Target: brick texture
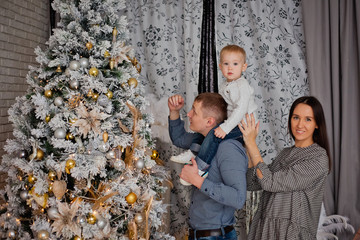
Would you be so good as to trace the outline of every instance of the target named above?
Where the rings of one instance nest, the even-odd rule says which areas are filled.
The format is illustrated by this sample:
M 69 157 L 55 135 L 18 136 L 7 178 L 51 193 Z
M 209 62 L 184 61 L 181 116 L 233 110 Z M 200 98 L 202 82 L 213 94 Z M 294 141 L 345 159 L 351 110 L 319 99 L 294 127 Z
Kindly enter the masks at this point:
M 8 119 L 8 109 L 14 102 L 16 97 L 24 95 L 27 88 L 26 77 L 29 65 L 38 66 L 38 64 L 35 60 L 34 47 L 39 46 L 45 49 L 45 42 L 49 39 L 50 27 L 50 7 L 49 0 L 1 0 L 0 7 L 0 157 L 4 154 L 3 149 L 6 139 L 13 138 L 12 131 L 12 126 Z M 0 188 L 3 187 L 6 176 L 2 173 L 0 176 Z

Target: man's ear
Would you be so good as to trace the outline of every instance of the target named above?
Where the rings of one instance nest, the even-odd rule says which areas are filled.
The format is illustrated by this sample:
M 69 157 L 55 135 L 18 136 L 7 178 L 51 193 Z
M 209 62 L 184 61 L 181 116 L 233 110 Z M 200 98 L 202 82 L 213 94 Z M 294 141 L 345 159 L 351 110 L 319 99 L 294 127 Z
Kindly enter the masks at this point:
M 207 120 L 207 126 L 212 128 L 216 125 L 216 121 L 214 117 L 208 117 Z

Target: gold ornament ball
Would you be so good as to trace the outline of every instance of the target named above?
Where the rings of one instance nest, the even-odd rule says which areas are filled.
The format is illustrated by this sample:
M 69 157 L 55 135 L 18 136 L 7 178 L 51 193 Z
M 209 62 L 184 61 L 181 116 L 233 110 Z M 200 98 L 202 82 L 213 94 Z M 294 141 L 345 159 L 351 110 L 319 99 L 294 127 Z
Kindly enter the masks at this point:
M 99 99 L 99 94 L 97 93 L 93 93 L 92 99 L 96 101 L 97 101 L 98 97 Z
M 49 239 L 49 235 L 50 235 L 48 231 L 44 230 L 41 230 L 39 231 L 37 236 L 39 240 L 45 240 Z
M 132 78 L 128 79 L 128 85 L 133 87 L 136 88 L 138 84 L 138 82 L 136 78 Z
M 112 99 L 113 97 L 113 92 L 109 90 L 108 91 L 105 95 L 109 98 L 107 99 Z
M 76 235 L 73 239 L 76 240 L 82 240 L 84 239 Z
M 75 123 L 77 119 L 69 119 L 69 123 L 72 124 L 74 124 Z
M 48 192 L 51 193 L 53 192 L 53 182 L 51 182 L 49 183 Z
M 96 77 L 98 75 L 99 71 L 97 68 L 93 67 L 91 69 L 90 67 L 89 73 L 91 76 L 95 76 Z
M 66 138 L 68 140 L 73 140 L 75 138 L 73 134 L 72 136 L 72 133 L 68 132 L 70 133 L 67 133 Z
M 93 46 L 94 45 L 90 42 L 87 42 L 86 44 L 86 48 L 89 50 L 91 50 Z
M 109 52 L 106 50 L 104 54 L 104 57 L 107 58 L 111 56 Z
M 126 200 L 128 204 L 132 204 L 136 202 L 137 198 L 137 195 L 135 193 L 131 192 L 126 196 L 125 200 Z
M 47 90 L 44 92 L 44 96 L 48 98 L 51 98 L 53 95 L 52 90 Z
M 44 153 L 41 149 L 37 149 L 36 158 L 34 159 L 38 160 L 42 160 L 44 157 Z
M 71 159 L 68 159 L 66 162 L 66 168 L 70 169 L 69 170 L 75 167 L 76 165 L 76 164 L 75 160 Z
M 157 150 L 152 150 L 152 152 L 151 159 L 154 160 L 158 159 L 159 158 L 159 154 Z
M 93 225 L 94 224 L 95 224 L 97 219 L 96 218 L 94 215 L 90 214 L 87 218 L 87 221 L 88 223 Z
M 35 183 L 37 179 L 32 175 L 29 175 L 28 177 L 28 181 L 30 184 L 34 184 Z
M 49 115 L 47 115 L 45 119 L 45 120 L 47 123 L 51 120 L 51 116 Z
M 51 181 L 55 180 L 56 177 L 56 173 L 54 171 L 50 170 L 48 174 L 48 176 Z

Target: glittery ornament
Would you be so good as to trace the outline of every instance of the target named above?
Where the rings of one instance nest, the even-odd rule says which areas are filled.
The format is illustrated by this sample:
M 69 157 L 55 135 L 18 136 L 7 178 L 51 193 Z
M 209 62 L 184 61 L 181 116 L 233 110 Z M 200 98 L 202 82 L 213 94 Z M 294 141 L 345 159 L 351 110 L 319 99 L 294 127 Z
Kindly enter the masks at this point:
M 123 170 L 125 168 L 125 164 L 123 160 L 118 160 L 114 162 L 114 168 L 118 170 Z
M 44 153 L 41 149 L 37 149 L 36 154 L 36 155 L 35 159 L 38 160 L 42 160 L 44 157 Z
M 143 215 L 140 213 L 136 213 L 134 219 L 137 224 L 138 224 L 142 223 L 144 219 L 143 220 Z
M 37 179 L 36 179 L 32 174 L 28 176 L 28 181 L 30 184 L 34 184 L 35 183 Z
M 101 106 L 105 107 L 109 105 L 109 100 L 107 96 L 105 95 L 100 95 L 97 100 L 98 104 Z
M 106 153 L 109 149 L 109 145 L 103 142 L 102 142 L 98 144 L 98 150 L 104 153 L 105 151 Z
M 110 99 L 114 98 L 113 97 L 113 92 L 109 90 L 108 91 L 105 95 Z
M 49 235 L 50 235 L 48 231 L 44 230 L 40 230 L 37 235 L 38 239 L 41 240 L 45 240 L 49 239 Z
M 44 96 L 48 98 L 50 98 L 54 95 L 53 94 L 52 90 L 47 90 L 44 92 Z
M 75 70 L 74 71 L 79 69 L 80 67 L 80 62 L 76 60 L 74 60 L 69 63 L 69 67 L 71 70 Z
M 109 52 L 106 50 L 104 53 L 104 57 L 107 58 L 111 56 Z
M 93 214 L 89 214 L 87 218 L 87 222 L 92 225 L 95 224 L 97 219 L 96 218 Z
M 128 204 L 132 204 L 136 202 L 137 198 L 137 195 L 135 193 L 131 192 L 125 197 L 125 201 L 126 200 Z
M 98 75 L 99 71 L 97 68 L 93 67 L 91 69 L 90 67 L 89 73 L 90 75 L 96 77 Z
M 63 98 L 61 97 L 56 97 L 54 100 L 54 104 L 59 107 L 63 105 L 64 101 L 63 103 Z
M 111 159 L 115 158 L 115 152 L 112 150 L 110 150 L 110 151 L 106 153 L 106 157 L 107 159 Z
M 94 45 L 90 42 L 87 42 L 86 44 L 86 48 L 89 50 L 91 50 L 93 46 Z
M 50 170 L 48 174 L 48 176 L 51 181 L 55 180 L 56 177 L 56 173 L 54 171 Z
M 128 84 L 131 88 L 132 87 L 136 88 L 138 84 L 138 82 L 136 78 L 129 78 L 128 80 Z

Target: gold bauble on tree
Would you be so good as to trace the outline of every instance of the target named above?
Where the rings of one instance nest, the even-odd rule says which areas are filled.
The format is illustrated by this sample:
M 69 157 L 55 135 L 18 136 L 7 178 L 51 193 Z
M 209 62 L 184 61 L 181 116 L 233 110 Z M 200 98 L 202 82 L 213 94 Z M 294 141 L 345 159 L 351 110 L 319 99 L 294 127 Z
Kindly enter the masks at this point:
M 93 93 L 92 99 L 96 101 L 97 101 L 98 97 L 99 99 L 99 94 L 97 93 Z
M 69 119 L 69 123 L 72 124 L 74 124 L 75 123 L 77 119 Z
M 48 174 L 48 176 L 51 181 L 55 180 L 56 176 L 56 175 L 55 171 L 50 170 Z
M 126 200 L 128 204 L 132 204 L 136 202 L 137 198 L 137 195 L 135 193 L 131 192 L 125 197 L 125 201 Z
M 115 64 L 115 59 L 113 58 L 112 57 L 109 61 L 109 65 L 111 70 L 114 68 Z
M 68 132 L 66 135 L 66 140 L 73 140 L 75 138 L 73 134 L 72 136 L 72 133 Z
M 94 45 L 90 42 L 87 42 L 86 44 L 86 48 L 89 50 L 91 50 L 93 46 Z
M 109 52 L 106 50 L 104 53 L 104 57 L 107 58 L 111 56 Z
M 95 224 L 97 219 L 96 218 L 93 214 L 89 214 L 87 218 L 87 222 L 92 225 Z
M 70 174 L 70 170 L 76 166 L 76 164 L 75 160 L 71 159 L 68 159 L 66 162 L 66 164 L 65 169 L 67 174 Z
M 94 93 L 93 93 L 92 89 L 90 89 L 87 94 L 87 97 L 92 97 Z
M 49 183 L 48 192 L 51 193 L 53 192 L 53 182 L 51 182 Z
M 34 184 L 35 183 L 37 179 L 36 179 L 32 174 L 28 176 L 28 181 L 30 184 Z
M 113 92 L 109 90 L 108 90 L 106 94 L 105 95 L 109 98 L 107 99 L 112 99 L 113 97 Z
M 92 76 L 96 77 L 98 75 L 99 71 L 96 67 L 93 67 L 89 69 L 89 74 Z
M 128 80 L 128 84 L 131 88 L 132 87 L 136 88 L 138 84 L 138 82 L 136 78 L 129 78 Z
M 51 116 L 49 115 L 48 114 L 45 118 L 45 120 L 47 123 L 51 120 Z
M 54 95 L 53 94 L 52 90 L 47 90 L 44 92 L 44 96 L 48 98 L 50 98 Z
M 151 159 L 154 160 L 158 159 L 159 158 L 159 154 L 157 150 L 152 150 Z
M 82 240 L 84 239 L 76 235 L 73 239 L 74 240 Z
M 36 155 L 35 159 L 38 160 L 42 160 L 44 157 L 44 153 L 41 149 L 37 149 Z

